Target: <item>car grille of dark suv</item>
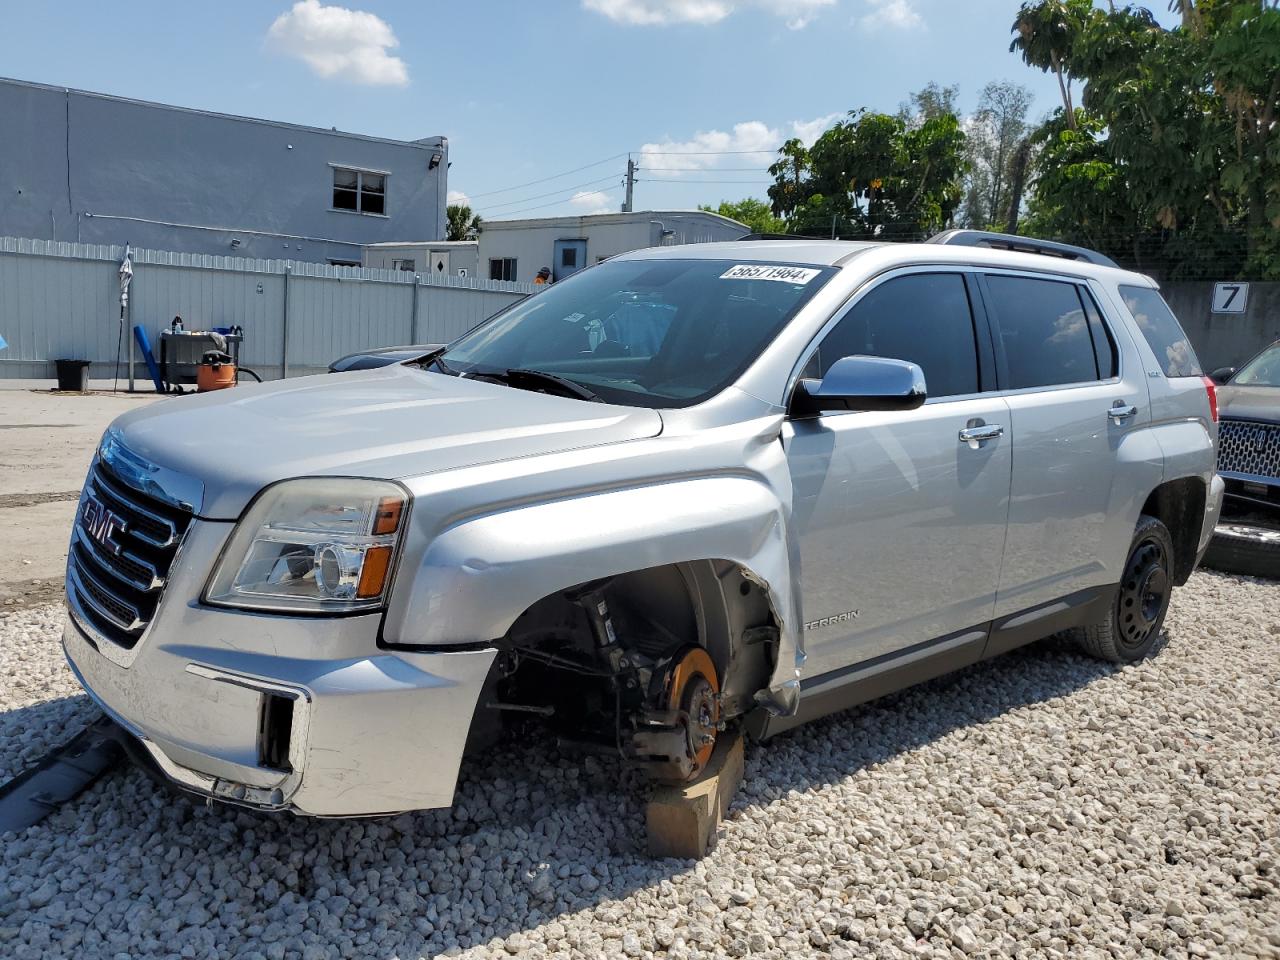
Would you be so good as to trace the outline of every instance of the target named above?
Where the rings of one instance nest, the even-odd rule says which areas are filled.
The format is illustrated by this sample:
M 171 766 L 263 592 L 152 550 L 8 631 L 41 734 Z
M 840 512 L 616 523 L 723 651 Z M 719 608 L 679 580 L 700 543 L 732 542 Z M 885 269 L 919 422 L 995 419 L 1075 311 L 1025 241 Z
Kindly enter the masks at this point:
M 1271 478 L 1280 478 L 1280 425 L 1256 421 L 1242 420 L 1223 420 L 1219 426 L 1219 445 L 1218 472 L 1243 474 Z
M 96 633 L 126 648 L 132 648 L 144 633 L 156 611 L 175 556 L 193 514 L 128 486 L 101 461 L 96 461 L 90 471 L 73 530 L 68 560 L 68 589 L 76 611 L 95 629 Z M 101 522 L 104 516 L 110 516 L 110 525 Z

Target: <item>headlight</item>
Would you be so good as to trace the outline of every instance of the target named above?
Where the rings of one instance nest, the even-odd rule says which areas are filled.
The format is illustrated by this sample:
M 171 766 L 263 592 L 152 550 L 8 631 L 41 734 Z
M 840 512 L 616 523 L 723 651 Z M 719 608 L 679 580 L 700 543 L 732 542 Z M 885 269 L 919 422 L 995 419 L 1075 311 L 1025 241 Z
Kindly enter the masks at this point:
M 407 513 L 408 495 L 400 485 L 385 481 L 341 478 L 306 478 L 281 482 L 261 494 L 237 526 L 206 591 L 206 602 L 217 605 L 284 612 L 339 613 L 375 609 L 383 605 Z

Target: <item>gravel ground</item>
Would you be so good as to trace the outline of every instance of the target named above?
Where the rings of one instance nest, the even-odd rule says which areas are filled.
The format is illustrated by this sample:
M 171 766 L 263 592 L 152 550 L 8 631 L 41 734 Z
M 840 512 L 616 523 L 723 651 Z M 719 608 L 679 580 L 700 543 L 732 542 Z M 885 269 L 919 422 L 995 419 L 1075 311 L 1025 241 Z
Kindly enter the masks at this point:
M 310 822 L 200 806 L 161 791 L 135 770 L 110 776 L 38 827 L 2 838 L 0 857 L 0 956 L 418 957 L 443 951 L 468 957 L 548 956 L 1121 957 L 1152 956 L 1280 957 L 1280 584 L 1201 572 L 1174 599 L 1165 647 L 1144 664 L 1114 671 L 1051 640 L 748 750 L 746 780 L 715 852 L 702 863 L 647 860 L 638 849 L 644 822 L 632 779 L 611 762 L 564 760 L 548 748 L 505 749 L 465 768 L 455 809 L 365 822 Z M 0 614 L 4 777 L 92 714 L 58 657 L 56 608 Z

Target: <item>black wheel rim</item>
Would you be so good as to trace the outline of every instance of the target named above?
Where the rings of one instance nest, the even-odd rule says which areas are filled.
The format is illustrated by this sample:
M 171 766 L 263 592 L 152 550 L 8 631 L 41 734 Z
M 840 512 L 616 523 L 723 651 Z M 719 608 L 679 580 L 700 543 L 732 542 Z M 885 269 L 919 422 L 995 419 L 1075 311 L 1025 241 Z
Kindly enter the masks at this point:
M 1118 599 L 1117 618 L 1121 642 L 1127 647 L 1135 648 L 1143 646 L 1159 626 L 1168 601 L 1171 586 L 1168 571 L 1167 556 L 1163 544 L 1152 538 L 1139 542 L 1133 550 L 1127 564 Z

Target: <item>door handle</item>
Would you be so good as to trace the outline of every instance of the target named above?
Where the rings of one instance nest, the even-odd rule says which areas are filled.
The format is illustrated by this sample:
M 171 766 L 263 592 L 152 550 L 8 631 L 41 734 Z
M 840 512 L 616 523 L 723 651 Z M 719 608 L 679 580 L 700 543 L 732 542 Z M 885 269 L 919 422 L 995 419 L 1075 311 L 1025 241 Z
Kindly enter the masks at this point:
M 1126 420 L 1136 416 L 1138 409 L 1136 405 L 1126 404 L 1122 401 L 1116 401 L 1108 411 L 1108 415 L 1116 425 L 1120 425 Z
M 1004 435 L 1004 426 L 996 424 L 982 424 L 964 428 L 959 431 L 959 438 L 961 442 L 967 443 L 974 449 L 978 449 L 979 444 L 983 441 L 996 439 Z

